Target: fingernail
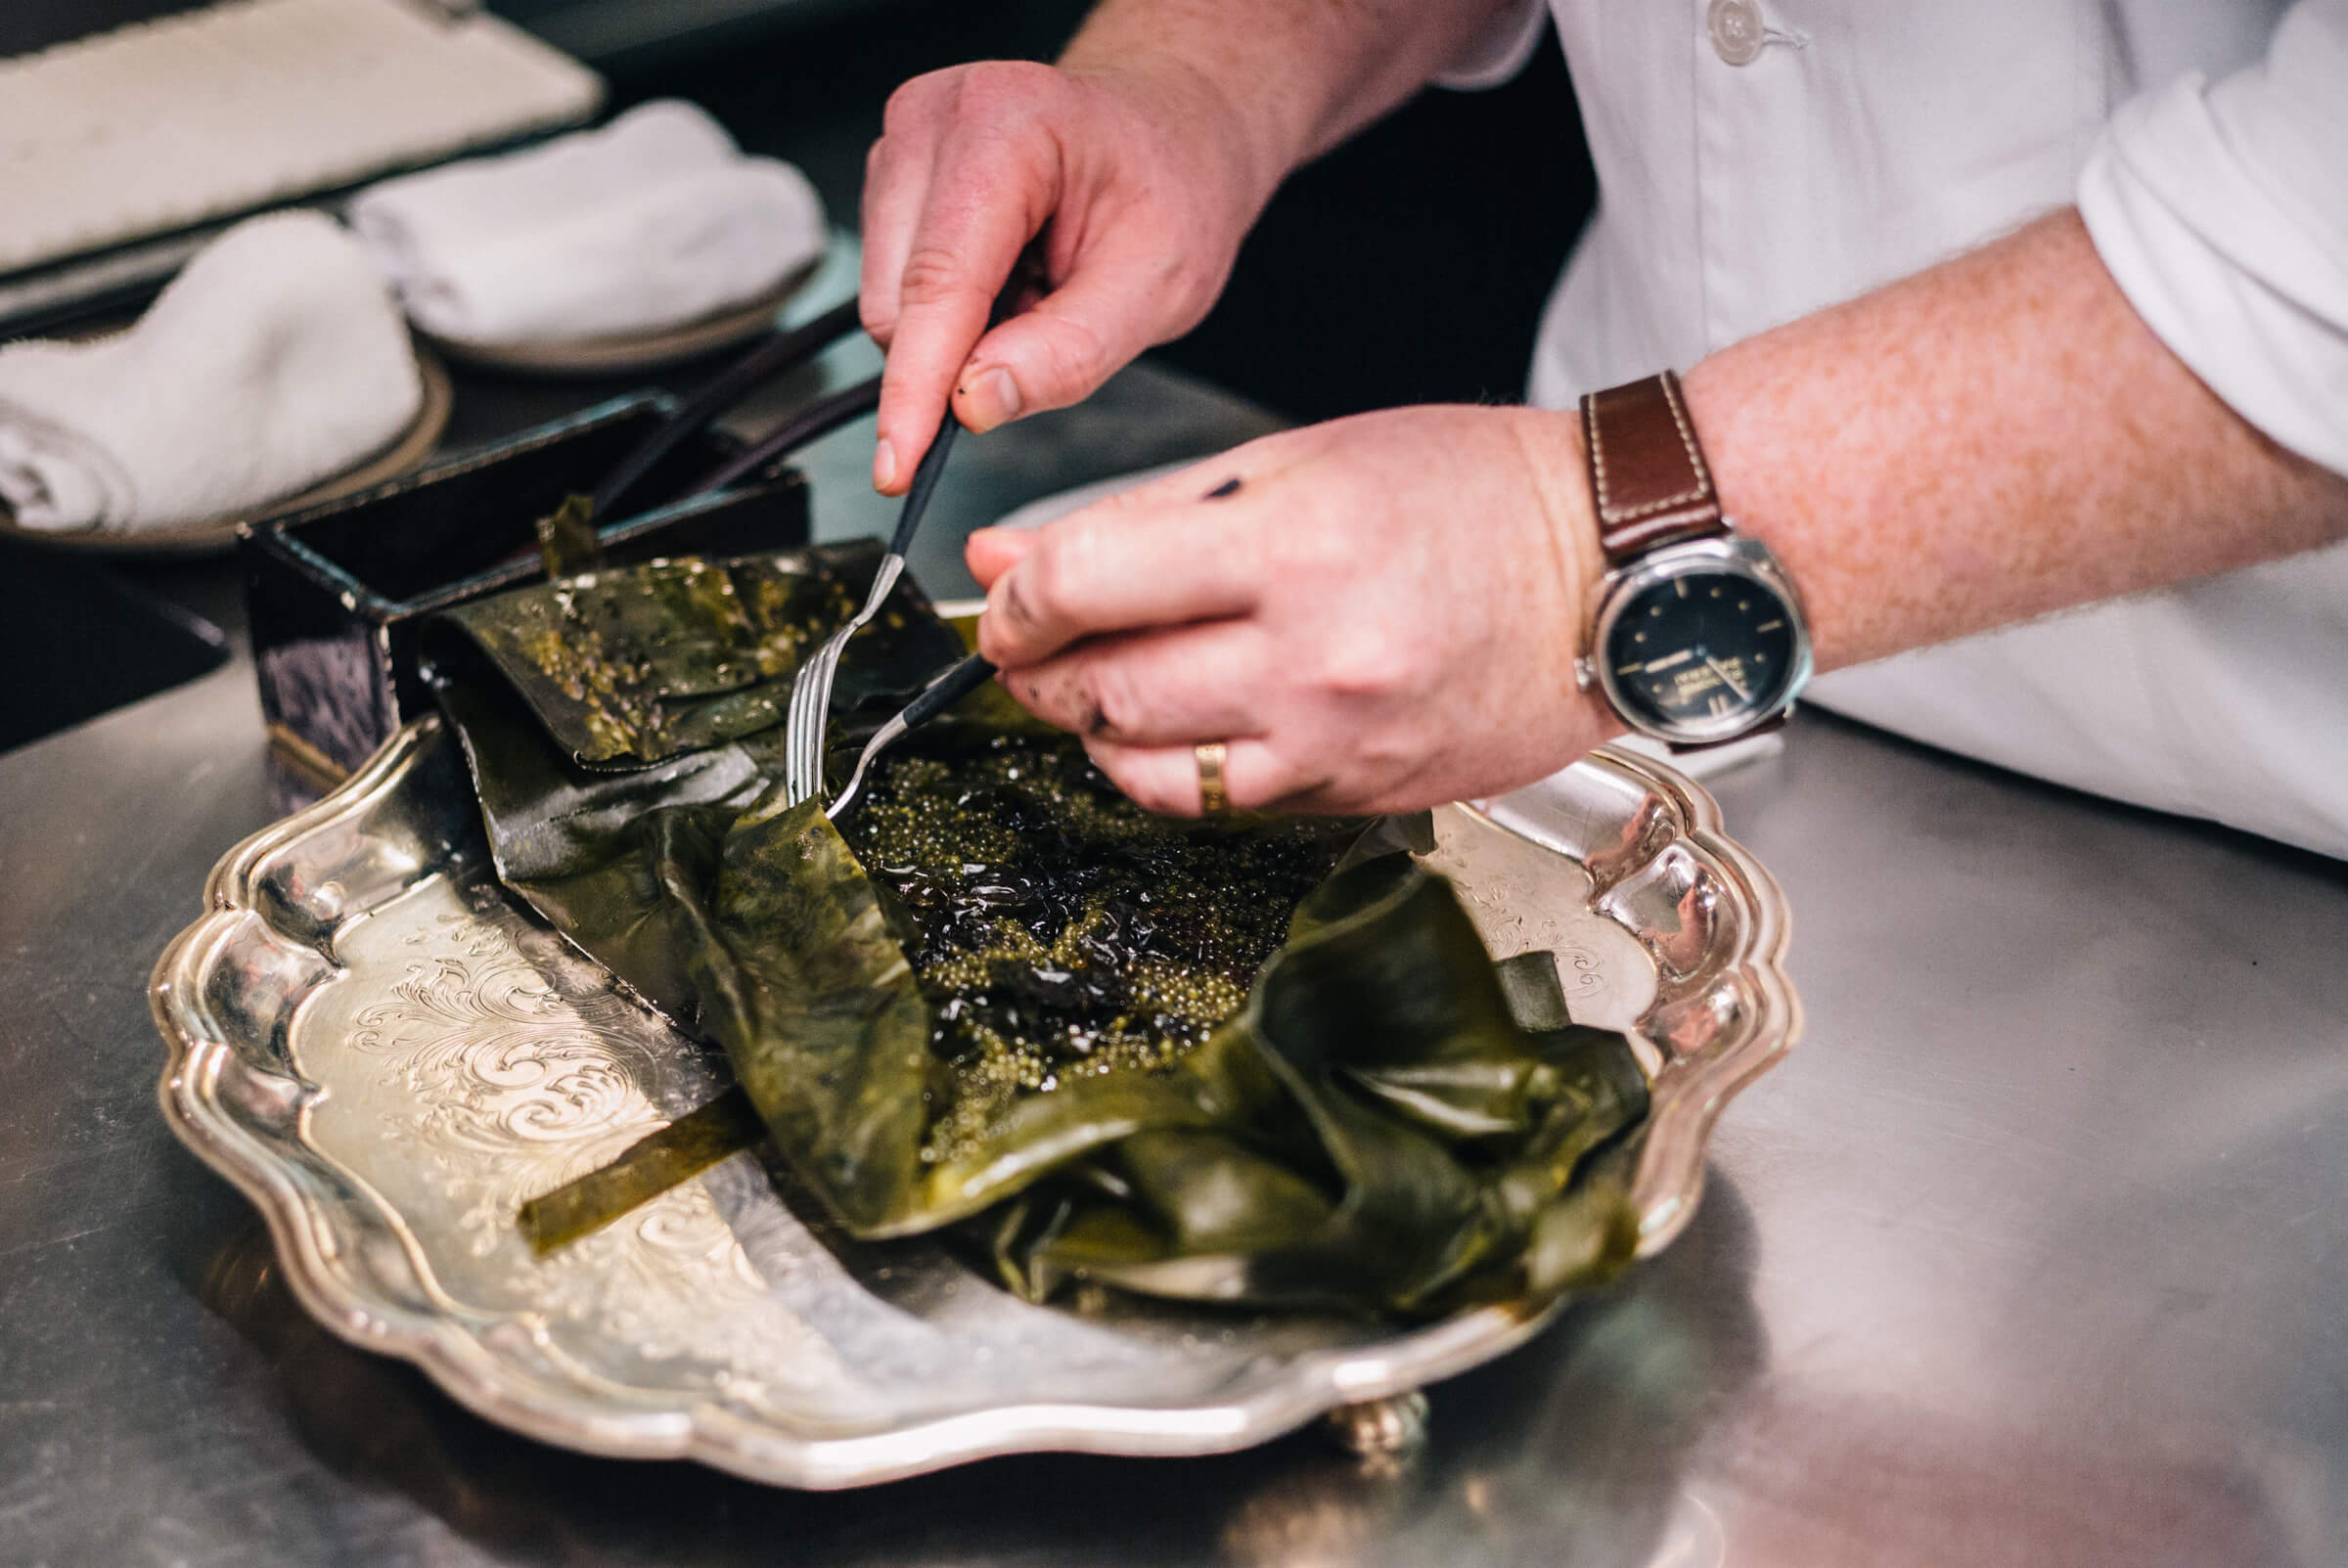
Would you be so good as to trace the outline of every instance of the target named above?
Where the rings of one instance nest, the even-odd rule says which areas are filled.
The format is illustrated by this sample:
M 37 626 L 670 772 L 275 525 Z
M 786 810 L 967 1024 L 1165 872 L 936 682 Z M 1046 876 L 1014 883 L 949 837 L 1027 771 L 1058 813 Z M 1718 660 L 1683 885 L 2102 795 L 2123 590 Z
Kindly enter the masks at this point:
M 1016 381 L 1007 369 L 996 368 L 977 378 L 969 396 L 970 412 L 974 418 L 973 427 L 980 430 L 990 429 L 1016 418 L 1021 408 L 1021 397 Z
M 876 490 L 886 491 L 895 480 L 897 470 L 897 460 L 893 445 L 887 438 L 883 437 L 877 444 L 874 461 L 873 479 Z

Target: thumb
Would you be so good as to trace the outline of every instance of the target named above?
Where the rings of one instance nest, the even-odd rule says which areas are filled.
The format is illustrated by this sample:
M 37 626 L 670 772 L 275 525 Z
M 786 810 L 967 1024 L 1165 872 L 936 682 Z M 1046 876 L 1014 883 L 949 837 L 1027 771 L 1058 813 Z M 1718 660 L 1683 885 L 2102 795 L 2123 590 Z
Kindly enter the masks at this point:
M 1167 276 L 1177 268 L 1161 259 L 1130 252 L 1094 257 L 1056 291 L 986 334 L 974 347 L 956 385 L 953 409 L 969 428 L 981 432 L 1019 417 L 1079 402 L 1147 348 L 1192 326 L 1204 307 L 1190 308 L 1189 292 Z
M 966 541 L 966 564 L 982 590 L 990 589 L 1000 576 L 1029 552 L 1038 537 L 1038 530 L 991 527 L 973 531 Z

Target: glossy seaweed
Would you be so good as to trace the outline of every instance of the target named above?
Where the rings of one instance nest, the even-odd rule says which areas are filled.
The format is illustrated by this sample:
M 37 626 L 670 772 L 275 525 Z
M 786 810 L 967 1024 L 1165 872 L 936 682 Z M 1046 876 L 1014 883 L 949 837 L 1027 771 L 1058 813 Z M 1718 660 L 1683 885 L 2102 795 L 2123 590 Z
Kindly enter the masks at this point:
M 541 1246 L 560 1245 L 763 1134 L 855 1237 L 951 1231 L 1009 1288 L 1041 1301 L 1081 1280 L 1182 1299 L 1422 1315 L 1472 1300 L 1540 1298 L 1607 1277 L 1632 1255 L 1636 1220 L 1601 1150 L 1645 1118 L 1646 1081 L 1622 1036 L 1570 1023 L 1547 954 L 1492 964 L 1449 886 L 1395 848 L 1397 827 L 1267 818 L 1194 825 L 1148 817 L 1106 785 L 1072 739 L 1042 730 L 989 692 L 893 754 L 843 837 L 813 804 L 781 804 L 779 701 L 768 701 L 824 616 L 846 613 L 870 555 L 817 552 L 730 563 L 671 562 L 553 583 L 470 607 L 434 641 L 431 675 L 472 765 L 499 872 L 510 887 L 661 1012 L 723 1047 L 741 1088 L 633 1148 L 619 1163 L 532 1204 L 524 1228 Z M 842 661 L 840 744 L 851 742 L 960 652 L 960 639 L 907 589 Z

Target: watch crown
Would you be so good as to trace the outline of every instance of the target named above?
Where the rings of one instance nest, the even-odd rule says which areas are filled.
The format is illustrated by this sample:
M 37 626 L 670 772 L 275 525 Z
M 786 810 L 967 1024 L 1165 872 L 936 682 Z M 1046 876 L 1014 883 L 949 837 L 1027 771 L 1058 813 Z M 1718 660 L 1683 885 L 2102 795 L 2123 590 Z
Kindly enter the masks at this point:
M 1596 671 L 1593 661 L 1587 655 L 1576 659 L 1574 663 L 1574 669 L 1577 688 L 1584 693 L 1590 690 L 1596 685 Z

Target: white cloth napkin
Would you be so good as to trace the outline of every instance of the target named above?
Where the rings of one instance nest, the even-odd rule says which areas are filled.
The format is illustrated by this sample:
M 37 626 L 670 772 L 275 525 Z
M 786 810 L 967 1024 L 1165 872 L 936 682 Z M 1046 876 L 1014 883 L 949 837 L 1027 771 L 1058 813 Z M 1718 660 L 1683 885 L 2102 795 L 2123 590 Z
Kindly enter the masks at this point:
M 416 419 L 423 392 L 406 327 L 359 245 L 333 220 L 312 211 L 256 217 L 228 231 L 193 258 L 132 329 L 90 342 L 29 341 L 0 349 L 0 493 L 23 527 L 50 530 L 132 530 L 237 515 L 300 491 L 383 450 Z
M 800 171 L 776 159 L 743 157 L 722 127 L 689 102 L 666 100 L 643 105 L 601 129 L 567 136 L 527 152 L 470 160 L 375 185 L 352 201 L 350 220 L 418 326 L 438 336 L 488 345 L 574 341 L 679 327 L 757 297 L 823 253 L 827 236 L 821 200 Z

